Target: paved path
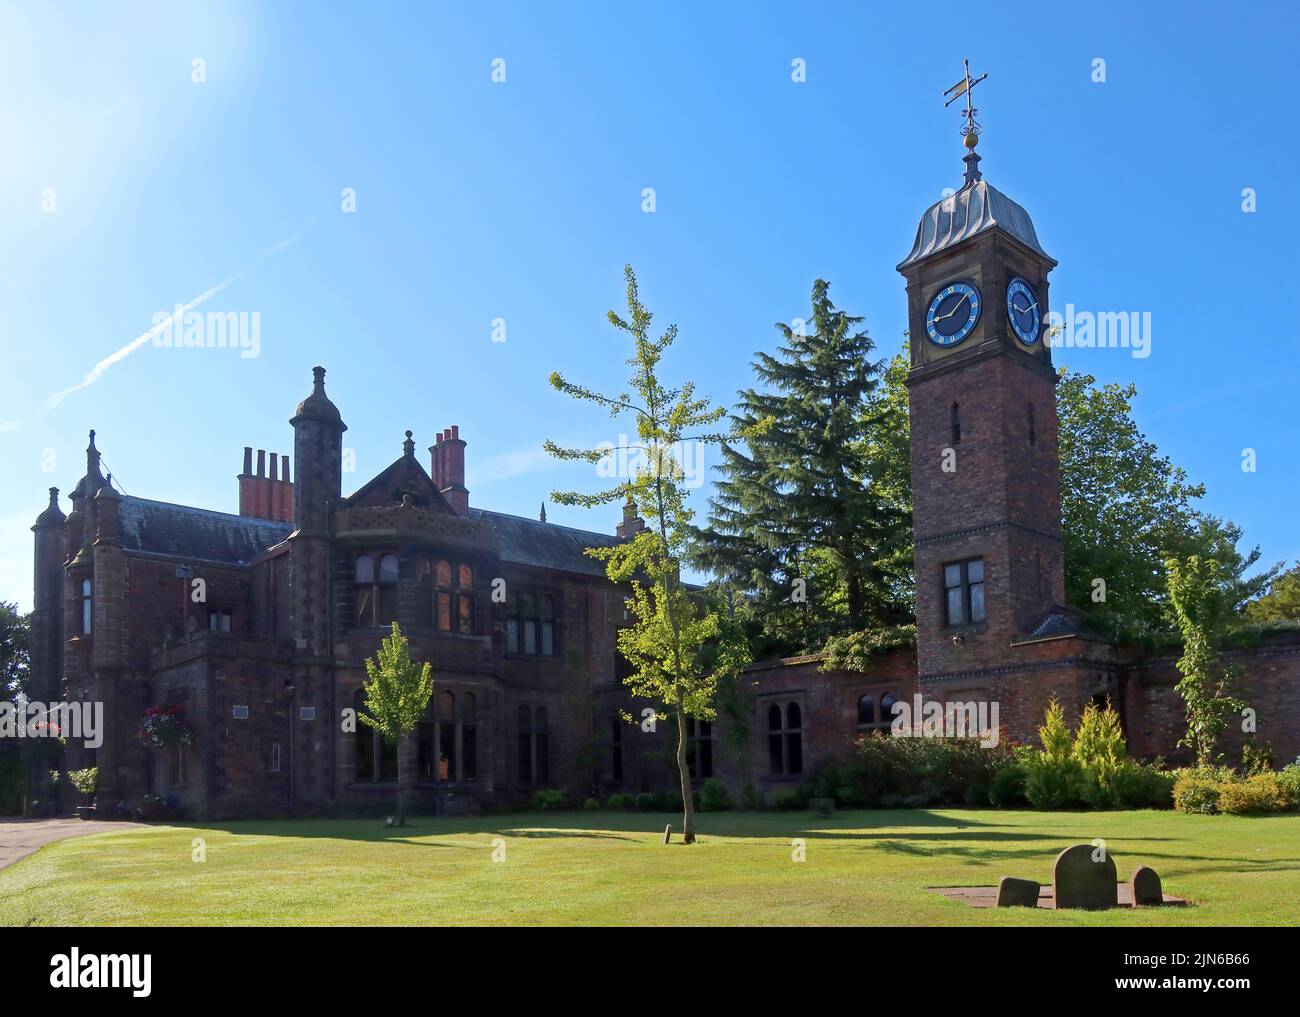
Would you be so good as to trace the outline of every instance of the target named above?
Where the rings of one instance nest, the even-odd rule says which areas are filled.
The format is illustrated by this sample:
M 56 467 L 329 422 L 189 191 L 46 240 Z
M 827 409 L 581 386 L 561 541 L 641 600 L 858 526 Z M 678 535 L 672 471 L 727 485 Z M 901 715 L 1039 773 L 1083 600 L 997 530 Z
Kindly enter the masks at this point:
M 0 870 L 31 854 L 44 845 L 70 837 L 142 828 L 144 824 L 119 821 L 85 821 L 78 819 L 28 819 L 6 818 L 0 820 Z

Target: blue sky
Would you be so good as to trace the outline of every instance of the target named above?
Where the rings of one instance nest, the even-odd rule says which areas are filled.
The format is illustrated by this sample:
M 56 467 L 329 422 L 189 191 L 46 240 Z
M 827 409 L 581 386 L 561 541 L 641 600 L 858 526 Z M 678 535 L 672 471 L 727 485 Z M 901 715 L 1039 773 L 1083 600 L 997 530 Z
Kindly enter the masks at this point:
M 1210 488 L 1205 507 L 1238 521 L 1270 561 L 1299 558 L 1294 403 L 1300 371 L 1294 244 L 1299 231 L 1293 56 L 1298 18 L 1292 5 L 1112 4 L 887 4 L 657 4 L 30 4 L 6 5 L 0 21 L 0 280 L 0 462 L 0 598 L 31 606 L 31 526 L 53 484 L 67 491 L 81 475 L 88 428 L 126 493 L 234 511 L 243 445 L 291 452 L 289 418 L 320 363 L 358 459 L 351 490 L 398 456 L 406 427 L 422 449 L 453 422 L 467 440 L 471 504 L 530 516 L 553 487 L 597 485 L 588 467 L 551 465 L 538 451 L 546 436 L 571 445 L 618 439 L 609 419 L 548 389 L 549 371 L 618 390 L 626 353 L 603 313 L 622 304 L 622 264 L 632 262 L 659 323 L 678 322 L 682 336 L 665 369 L 727 403 L 749 382 L 752 352 L 775 344 L 774 322 L 806 314 L 812 279 L 828 278 L 838 305 L 864 316 L 884 355 L 898 349 L 905 324 L 904 284 L 893 268 L 909 249 L 920 212 L 961 179 L 959 117 L 940 100 L 967 58 L 990 78 L 978 88 L 985 177 L 1031 212 L 1042 244 L 1055 258 L 1053 305 L 1152 313 L 1152 355 L 1138 360 L 1122 350 L 1058 350 L 1057 362 L 1139 386 L 1138 421 L 1164 452 Z M 155 315 L 219 287 L 202 308 L 261 314 L 261 353 L 139 347 L 51 408 L 48 401 L 151 327 Z M 548 507 L 550 520 L 611 531 L 618 512 Z M 356 189 L 356 213 L 341 211 L 342 189 Z M 1246 447 L 1257 450 L 1257 472 L 1240 469 Z M 794 59 L 806 60 L 807 82 L 790 80 Z M 1257 192 L 1257 212 L 1241 211 L 1245 187 Z M 491 341 L 494 318 L 506 319 L 506 342 Z M 656 212 L 641 211 L 645 187 L 656 189 Z M 1093 59 L 1106 60 L 1106 82 L 1093 82 Z M 506 82 L 491 81 L 495 58 L 505 60 Z

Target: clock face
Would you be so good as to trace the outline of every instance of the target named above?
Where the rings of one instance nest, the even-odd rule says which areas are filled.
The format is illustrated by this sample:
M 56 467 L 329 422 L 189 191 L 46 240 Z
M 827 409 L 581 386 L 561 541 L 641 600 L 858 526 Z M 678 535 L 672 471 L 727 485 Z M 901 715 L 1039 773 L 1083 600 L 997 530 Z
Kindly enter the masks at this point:
M 978 289 L 971 283 L 961 281 L 950 284 L 937 293 L 930 303 L 926 320 L 927 333 L 931 342 L 942 347 L 950 347 L 962 342 L 975 328 L 981 314 L 981 299 Z
M 1041 311 L 1037 297 L 1032 288 L 1024 279 L 1014 277 L 1008 285 L 1007 294 L 1007 310 L 1010 323 L 1017 337 L 1027 345 L 1032 345 L 1038 340 L 1041 322 Z

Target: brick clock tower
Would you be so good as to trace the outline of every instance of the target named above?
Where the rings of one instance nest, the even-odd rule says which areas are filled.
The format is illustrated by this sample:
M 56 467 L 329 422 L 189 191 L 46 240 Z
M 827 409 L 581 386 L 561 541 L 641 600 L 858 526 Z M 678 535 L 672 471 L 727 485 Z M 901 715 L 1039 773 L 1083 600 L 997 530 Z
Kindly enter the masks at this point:
M 970 76 L 953 88 L 967 96 L 966 173 L 961 189 L 925 210 L 910 254 L 897 266 L 907 283 L 911 366 L 909 380 L 919 677 L 924 681 L 997 671 L 1012 656 L 1011 645 L 1030 636 L 1064 601 L 1055 372 L 1044 334 L 1048 303 L 1048 275 L 1057 263 L 1040 247 L 1029 213 L 982 179 L 976 147 L 978 131 L 969 99 Z

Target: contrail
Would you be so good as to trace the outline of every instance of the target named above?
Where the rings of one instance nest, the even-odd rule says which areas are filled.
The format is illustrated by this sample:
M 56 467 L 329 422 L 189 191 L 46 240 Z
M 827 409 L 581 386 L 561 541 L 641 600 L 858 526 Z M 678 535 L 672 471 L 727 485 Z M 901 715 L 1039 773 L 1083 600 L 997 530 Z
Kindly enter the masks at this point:
M 46 400 L 45 411 L 53 409 L 69 395 L 92 385 L 110 368 L 167 330 L 178 316 L 176 311 L 164 320 L 101 360 L 85 375 L 80 383 L 50 395 Z M 273 245 L 261 253 L 246 267 L 225 280 L 206 290 L 181 307 L 178 314 L 182 317 L 246 275 L 261 261 L 286 249 L 299 239 L 298 234 Z

